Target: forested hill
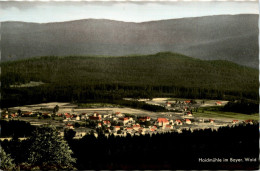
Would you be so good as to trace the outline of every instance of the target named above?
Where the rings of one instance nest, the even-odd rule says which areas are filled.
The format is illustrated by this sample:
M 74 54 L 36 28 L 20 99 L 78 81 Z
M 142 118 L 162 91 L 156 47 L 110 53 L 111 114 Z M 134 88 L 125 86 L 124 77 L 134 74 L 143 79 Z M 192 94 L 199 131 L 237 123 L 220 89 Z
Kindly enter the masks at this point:
M 1 76 L 3 97 L 11 85 L 33 81 L 40 81 L 46 83 L 38 90 L 35 86 L 36 91 L 43 91 L 42 87 L 46 87 L 46 91 L 40 96 L 46 95 L 47 100 L 48 92 L 54 92 L 56 98 L 63 97 L 65 92 L 67 98 L 72 97 L 75 99 L 87 98 L 88 95 L 92 97 L 96 95 L 89 95 L 90 92 L 97 94 L 100 90 L 100 96 L 108 93 L 108 98 L 117 94 L 121 97 L 132 96 L 162 96 L 164 95 L 171 96 L 203 98 L 226 98 L 228 94 L 239 98 L 243 96 L 248 98 L 257 99 L 258 93 L 258 70 L 243 66 L 238 65 L 227 61 L 205 61 L 189 57 L 182 55 L 165 52 L 152 55 L 125 57 L 79 57 L 75 56 L 69 57 L 42 57 L 10 62 L 5 62 L 1 64 L 2 72 Z M 13 89 L 20 90 L 23 88 L 11 88 L 13 93 Z M 5 96 L 11 97 L 9 93 Z M 31 87 L 28 91 L 32 91 Z
M 38 56 L 58 56 L 81 55 L 103 55 L 118 56 L 136 54 L 146 55 L 166 51 L 176 52 L 204 60 L 228 60 L 243 65 L 258 68 L 258 15 L 240 14 L 242 15 L 222 15 L 188 18 L 174 19 L 136 23 L 97 19 L 90 19 L 73 21 L 56 23 L 48 23 L 42 24 L 36 23 L 14 22 L 2 22 L 0 31 L 1 37 L 0 45 L 1 49 L 2 61 L 14 60 Z

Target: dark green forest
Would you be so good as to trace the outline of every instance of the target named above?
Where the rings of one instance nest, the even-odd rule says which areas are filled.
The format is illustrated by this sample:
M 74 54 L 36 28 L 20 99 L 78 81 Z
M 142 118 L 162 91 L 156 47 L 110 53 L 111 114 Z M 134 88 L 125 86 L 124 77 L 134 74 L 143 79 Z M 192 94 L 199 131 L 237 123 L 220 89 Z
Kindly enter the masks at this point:
M 49 57 L 39 57 L 23 60 L 1 63 L 1 80 L 2 106 L 4 107 L 41 102 L 56 101 L 84 102 L 91 99 L 96 100 L 108 99 L 111 100 L 119 100 L 125 97 L 143 98 L 162 97 L 208 98 L 209 99 L 249 99 L 258 100 L 258 70 L 243 66 L 238 65 L 227 61 L 205 61 L 178 54 L 164 52 L 151 55 L 139 56 L 113 57 L 88 57 L 80 56 L 58 57 L 53 56 Z M 46 84 L 35 87 L 15 87 L 11 86 L 30 82 L 31 81 L 40 81 Z
M 65 170 L 63 169 L 71 163 L 73 157 L 77 161 L 72 165 L 79 170 L 134 170 L 139 169 L 143 170 L 148 169 L 170 170 L 174 169 L 181 170 L 185 169 L 188 170 L 203 170 L 207 169 L 214 170 L 259 170 L 259 164 L 258 158 L 259 154 L 259 123 L 252 124 L 254 125 L 247 124 L 230 127 L 221 127 L 217 132 L 210 129 L 192 131 L 187 130 L 180 134 L 176 132 L 170 132 L 162 134 L 155 134 L 151 136 L 149 134 L 137 136 L 128 135 L 125 137 L 120 137 L 111 135 L 107 138 L 104 134 L 99 134 L 98 139 L 93 135 L 87 135 L 80 139 L 65 138 L 67 143 L 59 136 L 57 130 L 46 127 L 36 129 L 37 132 L 32 134 L 25 140 L 21 141 L 15 138 L 9 141 L 5 140 L 0 143 L 7 154 L 10 154 L 16 166 L 19 166 L 21 170 L 30 170 L 33 168 L 37 170 L 54 170 L 58 169 Z M 199 162 L 199 158 L 225 158 L 229 160 L 228 162 Z M 37 162 L 31 163 L 30 156 L 36 155 Z M 255 162 L 246 162 L 244 158 L 254 158 Z M 228 159 L 243 159 L 243 162 L 233 162 Z M 5 129 L 4 134 L 8 134 L 9 129 Z M 58 154 L 58 157 L 53 159 L 53 154 Z M 8 127 L 11 125 L 5 125 Z M 45 143 L 40 143 L 42 141 Z

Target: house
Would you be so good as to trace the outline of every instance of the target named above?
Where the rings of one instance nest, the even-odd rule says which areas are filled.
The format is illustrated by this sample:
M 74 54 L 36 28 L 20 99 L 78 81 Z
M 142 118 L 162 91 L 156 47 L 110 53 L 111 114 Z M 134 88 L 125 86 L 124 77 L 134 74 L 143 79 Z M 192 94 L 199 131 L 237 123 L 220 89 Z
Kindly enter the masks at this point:
M 64 113 L 66 121 L 67 120 L 71 120 L 72 116 L 68 113 Z
M 121 127 L 119 126 L 114 126 L 114 131 L 116 131 L 120 130 Z
M 101 121 L 102 119 L 101 120 L 101 115 L 97 114 L 99 113 L 93 112 L 95 113 L 91 116 L 89 116 L 89 120 L 97 121 Z
M 2 116 L 4 117 L 2 118 L 8 119 L 9 118 L 8 114 L 6 114 Z
M 220 101 L 218 101 L 214 104 L 218 105 L 222 105 L 222 102 Z
M 127 117 L 123 117 L 125 118 L 119 118 L 119 122 L 123 123 L 125 125 L 127 122 L 128 124 L 129 118 Z
M 171 107 L 171 103 L 170 102 L 166 102 L 166 107 Z
M 156 131 L 157 127 L 157 125 L 156 127 L 155 125 L 151 127 L 151 129 L 155 129 Z
M 149 121 L 152 119 L 148 116 L 144 116 L 142 117 L 138 117 L 138 120 L 142 122 Z
M 178 125 L 182 125 L 182 124 L 181 120 L 175 120 L 175 124 Z
M 126 130 L 128 132 L 132 132 L 133 131 L 133 127 L 127 127 Z
M 167 126 L 165 125 L 169 124 L 169 122 L 167 118 L 157 118 L 157 121 L 156 122 L 158 126 Z
M 191 123 L 190 119 L 185 119 L 186 124 L 191 124 Z
M 185 114 L 188 116 L 192 116 L 191 112 L 189 111 Z
M 209 120 L 210 123 L 214 123 L 214 120 L 210 119 Z
M 34 113 L 30 112 L 26 112 L 21 115 L 23 116 L 30 116 Z
M 102 126 L 101 122 L 100 124 L 99 122 L 97 125 L 97 128 L 101 128 Z
M 107 125 L 105 126 L 109 127 L 111 126 L 111 124 L 109 120 L 105 120 L 104 122 L 103 120 L 103 125 Z
M 238 123 L 238 120 L 233 120 L 232 123 L 234 124 Z
M 246 125 L 247 124 L 251 124 L 252 125 L 253 124 L 253 120 L 245 120 Z
M 168 124 L 168 125 L 165 126 L 165 129 L 173 129 L 173 126 Z
M 191 101 L 190 100 L 186 100 L 186 101 L 183 102 L 187 104 L 191 103 Z
M 138 124 L 134 125 L 133 124 L 132 128 L 137 131 L 140 127 L 140 125 Z
M 149 130 L 153 132 L 156 130 L 152 128 Z
M 11 113 L 11 118 L 14 118 L 18 116 L 17 114 L 13 113 L 12 115 Z
M 74 129 L 74 126 L 71 124 L 67 124 L 66 127 L 70 129 Z
M 122 115 L 121 112 L 115 112 L 115 115 L 118 117 L 124 117 L 123 113 Z

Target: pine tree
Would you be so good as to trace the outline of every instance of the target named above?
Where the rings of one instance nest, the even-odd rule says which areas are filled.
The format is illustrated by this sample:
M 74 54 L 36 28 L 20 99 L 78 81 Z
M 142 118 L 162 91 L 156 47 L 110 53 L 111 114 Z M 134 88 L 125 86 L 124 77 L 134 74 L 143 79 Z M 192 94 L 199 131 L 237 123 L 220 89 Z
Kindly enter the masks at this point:
M 6 154 L 6 153 L 2 147 L 0 145 L 0 154 L 1 164 L 0 169 L 5 170 L 13 170 L 15 167 L 15 163 L 14 165 L 13 160 L 10 155 L 11 154 Z
M 30 148 L 29 149 L 29 153 L 28 163 L 29 163 L 34 166 L 38 166 L 42 169 L 48 168 L 65 169 L 72 169 L 73 167 L 73 163 L 75 163 L 76 159 L 71 157 L 72 153 L 72 152 L 69 146 L 65 140 L 60 136 L 59 137 L 59 133 L 55 127 L 49 126 L 48 127 L 44 127 L 36 129 L 33 133 L 32 138 L 31 136 L 30 140 L 32 143 Z

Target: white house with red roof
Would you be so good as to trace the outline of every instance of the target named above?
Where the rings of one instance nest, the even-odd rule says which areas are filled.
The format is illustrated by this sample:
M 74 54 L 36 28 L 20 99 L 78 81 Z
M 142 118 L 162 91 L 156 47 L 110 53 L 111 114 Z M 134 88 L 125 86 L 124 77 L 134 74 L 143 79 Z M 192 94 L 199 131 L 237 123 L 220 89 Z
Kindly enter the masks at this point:
M 115 112 L 115 115 L 118 117 L 124 117 L 124 115 L 120 112 Z
M 104 120 L 103 123 L 105 125 L 108 127 L 112 126 L 111 125 L 111 122 L 108 120 Z
M 124 118 L 119 118 L 119 122 L 123 123 L 124 125 L 128 123 L 129 122 L 129 118 L 127 117 L 122 117 Z
M 102 126 L 101 122 L 100 124 L 99 122 L 97 125 L 97 128 L 101 128 Z
M 137 131 L 140 127 L 140 125 L 138 124 L 134 125 L 133 124 L 132 128 Z
M 238 120 L 233 120 L 232 123 L 235 124 L 239 122 Z
M 192 114 L 189 110 L 186 114 L 188 116 L 192 116 Z
M 182 121 L 178 119 L 176 121 L 175 119 L 175 124 L 178 125 L 182 125 Z
M 185 119 L 185 123 L 187 124 L 191 124 L 191 120 L 189 119 Z
M 116 131 L 120 130 L 121 127 L 119 126 L 114 126 L 114 131 Z
M 69 129 L 74 129 L 74 126 L 72 124 L 68 124 L 65 126 Z
M 171 103 L 170 102 L 166 102 L 166 107 L 171 107 Z
M 168 124 L 165 126 L 165 129 L 169 129 L 167 130 L 173 129 L 173 126 Z
M 159 126 L 163 126 L 163 127 L 167 125 L 168 123 L 169 125 L 169 122 L 167 118 L 157 118 L 156 124 Z
M 214 104 L 218 105 L 222 105 L 222 102 L 220 101 L 218 101 Z
M 214 123 L 214 120 L 213 119 L 209 119 L 209 121 L 210 123 Z

